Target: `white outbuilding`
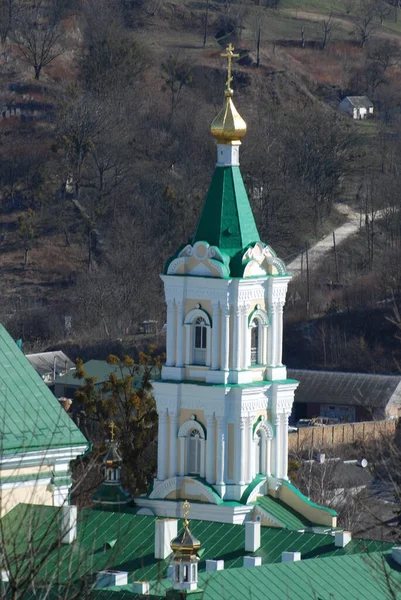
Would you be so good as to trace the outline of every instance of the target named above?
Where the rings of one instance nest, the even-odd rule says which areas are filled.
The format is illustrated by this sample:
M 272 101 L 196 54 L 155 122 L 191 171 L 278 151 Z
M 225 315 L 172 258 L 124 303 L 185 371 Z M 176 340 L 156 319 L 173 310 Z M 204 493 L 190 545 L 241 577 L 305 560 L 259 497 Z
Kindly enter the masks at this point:
M 374 106 L 370 99 L 366 96 L 347 96 L 340 102 L 339 106 L 339 110 L 343 111 L 350 115 L 353 119 L 361 120 L 366 118 L 368 114 L 373 114 Z

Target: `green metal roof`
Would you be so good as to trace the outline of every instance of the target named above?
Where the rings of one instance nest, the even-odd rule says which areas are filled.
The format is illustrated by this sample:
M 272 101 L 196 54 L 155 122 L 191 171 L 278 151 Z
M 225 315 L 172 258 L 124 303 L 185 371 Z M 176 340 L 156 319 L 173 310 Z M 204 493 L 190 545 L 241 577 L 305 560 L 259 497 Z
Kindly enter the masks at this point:
M 130 499 L 129 493 L 124 490 L 120 485 L 111 484 L 104 483 L 100 487 L 93 495 L 93 501 L 97 503 L 118 503 L 122 504 L 127 503 Z
M 104 360 L 97 360 L 93 359 L 83 364 L 83 367 L 88 377 L 96 377 L 97 379 L 95 386 L 99 386 L 108 381 L 110 373 L 118 373 L 120 376 L 120 368 L 116 365 L 110 364 Z M 57 377 L 55 383 L 71 387 L 79 387 L 84 383 L 83 379 L 78 379 L 74 377 L 75 370 L 64 375 Z M 159 369 L 155 367 L 156 368 L 152 368 L 152 378 L 156 379 L 160 378 L 160 373 Z M 139 367 L 137 375 L 134 379 L 134 384 L 142 382 L 141 371 Z M 123 376 L 130 375 L 130 370 L 123 367 Z
M 239 166 L 229 166 L 227 167 L 216 167 L 208 193 L 206 197 L 202 211 L 192 243 L 199 241 L 206 241 L 211 245 L 217 247 L 232 258 L 236 254 L 251 244 L 260 241 L 259 235 L 242 178 Z
M 8 454 L 34 450 L 88 445 L 87 441 L 83 435 L 61 406 L 42 379 L 32 366 L 4 327 L 0 323 L 0 411 L 2 454 Z
M 250 598 L 254 600 L 394 600 L 400 597 L 401 583 L 401 569 L 391 558 L 390 553 L 376 553 L 325 558 L 315 561 L 300 561 L 292 563 L 285 563 L 248 568 L 240 568 L 199 574 L 199 590 L 203 600 L 242 600 Z M 116 587 L 112 587 L 102 590 L 93 590 L 90 596 L 94 600 L 131 600 L 144 597 L 133 593 L 131 585 Z M 153 600 L 164 598 L 167 590 L 171 588 L 171 583 L 167 580 L 150 581 L 150 593 L 147 597 Z
M 154 559 L 154 543 L 155 517 L 136 515 L 133 509 L 125 508 L 118 512 L 94 509 L 80 510 L 78 524 L 78 538 L 73 544 L 64 546 L 54 545 L 41 569 L 39 577 L 42 581 L 56 573 L 59 582 L 67 581 L 75 573 L 82 577 L 103 569 L 112 569 L 129 572 L 129 581 L 159 580 L 165 578 L 169 559 L 158 561 Z M 303 559 L 335 556 L 388 550 L 392 544 L 354 539 L 344 548 L 335 548 L 333 536 L 311 533 L 302 533 L 276 528 L 262 527 L 260 549 L 253 554 L 261 557 L 264 565 L 280 562 L 282 551 L 300 551 Z M 6 546 L 10 547 L 12 557 L 21 557 L 27 548 L 29 557 L 36 556 L 41 561 L 42 551 L 35 552 L 35 548 L 50 547 L 52 540 L 57 542 L 59 530 L 59 509 L 54 507 L 26 505 L 20 504 L 9 512 L 2 520 L 2 530 Z M 243 555 L 248 555 L 244 549 L 245 533 L 244 526 L 192 520 L 191 531 L 202 543 L 199 571 L 205 571 L 205 560 L 219 558 L 225 560 L 225 570 L 243 566 Z M 34 532 L 33 552 L 27 547 L 28 532 Z M 112 549 L 104 550 L 105 542 L 117 540 Z M 10 564 L 11 571 L 17 566 Z
M 259 506 L 281 523 L 282 527 L 289 529 L 296 530 L 311 526 L 312 526 L 312 523 L 300 514 L 280 500 L 269 496 L 262 496 L 257 498 L 256 504 Z
M 211 246 L 217 247 L 224 258 L 224 263 L 229 262 L 229 271 L 227 270 L 226 277 L 237 277 L 242 278 L 246 263 L 242 262 L 243 255 L 247 248 L 260 241 L 259 235 L 240 170 L 239 166 L 228 166 L 226 167 L 216 167 L 209 190 L 206 196 L 195 234 L 191 242 L 193 246 L 197 242 L 206 242 Z M 166 273 L 172 260 L 177 257 L 183 246 L 181 246 L 176 254 L 167 261 L 165 268 Z
M 232 600 L 243 600 L 247 598 L 258 600 L 388 600 L 400 597 L 401 574 L 400 569 L 387 554 L 375 553 L 368 555 L 340 556 L 322 559 L 317 561 L 309 560 L 287 563 L 209 573 L 200 575 L 199 585 L 203 590 L 203 599 L 208 600 L 216 600 L 223 597 Z

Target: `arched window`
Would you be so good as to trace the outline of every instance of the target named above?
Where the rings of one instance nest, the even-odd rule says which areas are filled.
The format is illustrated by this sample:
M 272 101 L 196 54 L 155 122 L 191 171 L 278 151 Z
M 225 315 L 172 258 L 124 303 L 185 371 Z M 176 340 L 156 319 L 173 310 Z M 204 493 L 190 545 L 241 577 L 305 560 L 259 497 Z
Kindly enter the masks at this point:
M 270 424 L 265 420 L 261 420 L 253 434 L 254 448 L 254 457 L 255 461 L 254 465 L 255 467 L 253 476 L 260 474 L 270 476 L 271 472 L 271 442 L 273 438 L 273 430 Z
M 251 365 L 257 364 L 261 364 L 262 361 L 259 355 L 259 350 L 260 346 L 259 339 L 260 335 L 259 328 L 259 320 L 253 319 L 251 323 Z
M 258 430 L 255 437 L 255 470 L 256 474 L 263 473 L 263 453 L 264 447 L 261 430 Z
M 200 474 L 201 466 L 201 435 L 197 429 L 193 429 L 189 435 L 189 441 L 188 448 L 189 454 L 188 458 L 189 474 Z
M 196 365 L 206 365 L 207 334 L 207 325 L 205 319 L 201 317 L 198 317 L 195 322 L 194 329 L 194 342 L 193 363 Z

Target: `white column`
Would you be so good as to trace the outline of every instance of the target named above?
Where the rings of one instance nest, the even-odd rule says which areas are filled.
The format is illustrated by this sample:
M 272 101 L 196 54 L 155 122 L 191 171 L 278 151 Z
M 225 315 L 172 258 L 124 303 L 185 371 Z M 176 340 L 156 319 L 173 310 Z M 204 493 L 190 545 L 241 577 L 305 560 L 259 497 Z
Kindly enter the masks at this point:
M 273 367 L 276 366 L 275 359 L 276 335 L 276 307 L 273 303 L 270 310 L 270 323 L 271 321 L 270 331 L 269 342 L 270 340 L 269 349 L 268 364 Z
M 241 311 L 241 307 L 236 306 L 234 312 L 235 317 L 234 320 L 234 341 L 233 345 L 234 359 L 234 364 L 233 366 L 234 370 L 241 370 Z
M 219 485 L 225 485 L 225 475 L 224 471 L 225 457 L 225 423 L 223 417 L 217 417 L 217 421 L 218 425 L 217 430 L 217 457 L 216 466 L 216 483 Z
M 247 481 L 249 483 L 252 481 L 255 475 L 254 471 L 255 467 L 255 452 L 253 440 L 253 430 L 254 416 L 248 416 L 246 426 L 247 424 L 247 431 L 246 433 L 248 450 L 247 451 L 248 458 Z
M 219 369 L 220 359 L 220 307 L 219 302 L 212 302 L 212 310 L 213 308 L 212 317 L 212 369 L 217 370 Z
M 283 335 L 283 303 L 279 302 L 277 305 L 276 326 L 277 331 L 276 354 L 276 362 L 277 366 L 282 366 L 282 357 Z
M 157 476 L 158 480 L 162 481 L 167 478 L 167 469 L 168 447 L 168 415 L 166 410 L 164 410 L 159 412 L 158 423 L 158 467 Z
M 184 326 L 185 332 L 185 364 L 187 365 L 191 364 L 192 360 L 191 333 L 191 327 L 193 327 L 189 324 L 185 324 Z
M 207 482 L 211 484 L 215 482 L 215 420 L 213 415 L 207 415 L 207 429 L 206 452 L 206 478 Z
M 180 466 L 179 473 L 182 477 L 185 473 L 185 458 L 186 438 L 184 437 L 180 437 L 178 438 L 180 450 Z
M 288 474 L 288 426 L 289 414 L 285 413 L 281 415 L 282 419 L 281 428 L 282 426 L 282 447 L 281 468 L 281 477 L 287 480 Z
M 242 368 L 247 369 L 250 365 L 250 342 L 249 338 L 248 315 L 248 306 L 246 305 L 242 307 L 242 364 L 243 362 Z
M 225 371 L 229 371 L 229 347 L 230 311 L 228 305 L 222 309 L 222 324 L 221 347 L 221 368 Z
M 239 427 L 236 428 L 237 435 L 236 444 L 236 454 L 235 458 L 236 468 L 236 475 L 235 479 L 237 484 L 241 485 L 245 485 L 246 472 L 245 474 L 246 462 L 245 427 L 245 418 L 241 417 L 239 421 Z
M 167 300 L 167 321 L 166 344 L 166 366 L 175 366 L 175 339 L 176 335 L 175 310 L 175 305 L 174 300 Z
M 274 419 L 275 429 L 275 465 L 274 476 L 279 479 L 281 470 L 280 468 L 281 462 L 281 426 L 280 428 L 281 421 L 279 413 L 277 416 L 276 414 Z
M 177 435 L 178 431 L 178 413 L 169 413 L 170 421 L 170 451 L 169 456 L 170 460 L 169 471 L 169 477 L 175 477 L 178 472 L 178 439 Z
M 267 365 L 267 349 L 268 331 L 268 327 L 263 326 L 260 333 L 261 333 L 262 353 L 262 361 L 263 365 Z
M 184 302 L 177 302 L 177 332 L 176 355 L 176 366 L 181 368 L 184 364 Z
M 211 327 L 207 326 L 207 338 L 206 357 L 206 366 L 210 367 L 211 363 L 211 354 L 212 334 Z
M 271 458 L 272 444 L 272 440 L 268 438 L 267 437 L 266 444 L 266 458 L 265 456 L 266 462 L 266 468 L 265 473 L 267 476 L 271 476 Z
M 206 440 L 201 438 L 200 443 L 200 455 L 201 453 L 200 462 L 200 477 L 205 478 L 205 448 Z

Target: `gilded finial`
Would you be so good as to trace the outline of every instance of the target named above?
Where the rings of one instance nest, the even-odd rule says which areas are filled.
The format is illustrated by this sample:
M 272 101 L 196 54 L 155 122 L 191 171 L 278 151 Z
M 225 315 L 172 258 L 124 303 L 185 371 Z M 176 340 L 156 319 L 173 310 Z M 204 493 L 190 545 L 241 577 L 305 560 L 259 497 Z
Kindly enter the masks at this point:
M 225 91 L 225 102 L 223 107 L 213 121 L 211 125 L 211 132 L 219 144 L 236 145 L 240 144 L 242 139 L 246 133 L 246 123 L 239 114 L 235 107 L 232 99 L 234 93 L 231 87 L 231 83 L 233 79 L 232 74 L 232 62 L 233 58 L 238 58 L 240 54 L 235 54 L 233 45 L 230 42 L 225 51 L 221 56 L 227 59 L 227 77 Z
M 111 421 L 109 424 L 110 433 L 111 437 L 111 442 L 114 442 L 115 438 L 115 430 L 116 426 L 114 421 Z
M 225 53 L 221 54 L 222 58 L 227 58 L 227 72 L 226 89 L 226 93 L 232 96 L 233 92 L 230 85 L 233 79 L 232 74 L 232 58 L 238 58 L 240 54 L 234 54 L 234 47 L 231 42 L 226 49 Z
M 184 527 L 187 527 L 189 523 L 188 518 L 190 507 L 190 502 L 189 504 L 188 500 L 185 500 L 183 504 L 183 509 L 184 523 Z

